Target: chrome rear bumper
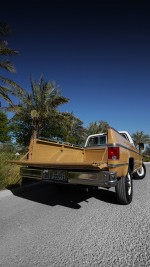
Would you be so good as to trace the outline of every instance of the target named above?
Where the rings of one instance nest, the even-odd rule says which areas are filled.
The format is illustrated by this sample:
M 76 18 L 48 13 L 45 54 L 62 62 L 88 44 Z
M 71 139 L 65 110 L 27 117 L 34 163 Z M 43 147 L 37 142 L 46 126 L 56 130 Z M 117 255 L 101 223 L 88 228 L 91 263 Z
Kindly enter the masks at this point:
M 20 170 L 21 177 L 26 178 L 31 178 L 38 179 L 44 181 L 59 183 L 80 184 L 85 185 L 89 185 L 101 187 L 111 187 L 116 186 L 117 182 L 117 173 L 115 172 L 101 171 L 82 171 L 73 170 L 75 171 L 67 170 L 46 169 L 31 168 L 25 167 L 21 167 Z

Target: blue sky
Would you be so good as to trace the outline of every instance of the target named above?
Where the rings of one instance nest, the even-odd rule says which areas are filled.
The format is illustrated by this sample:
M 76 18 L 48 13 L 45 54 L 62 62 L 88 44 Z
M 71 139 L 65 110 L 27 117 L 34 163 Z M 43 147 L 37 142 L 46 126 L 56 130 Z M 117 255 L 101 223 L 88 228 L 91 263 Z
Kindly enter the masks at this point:
M 9 77 L 17 82 L 26 90 L 30 90 L 30 75 L 38 81 L 42 73 L 46 80 L 55 80 L 60 87 L 62 95 L 70 99 L 69 103 L 61 107 L 62 111 L 72 112 L 83 121 L 85 126 L 92 122 L 102 120 L 107 121 L 110 125 L 118 130 L 126 130 L 132 133 L 143 130 L 146 134 L 150 134 L 149 104 L 150 100 L 150 8 L 146 1 L 142 1 L 141 4 L 132 5 L 132 1 L 77 1 L 58 0 L 52 1 L 27 0 L 25 1 L 12 1 L 8 6 L 7 2 L 1 4 L 1 20 L 9 23 L 13 29 L 13 33 L 8 39 L 10 47 L 19 51 L 21 55 L 11 58 L 17 69 L 17 74 L 5 73 L 5 76 Z

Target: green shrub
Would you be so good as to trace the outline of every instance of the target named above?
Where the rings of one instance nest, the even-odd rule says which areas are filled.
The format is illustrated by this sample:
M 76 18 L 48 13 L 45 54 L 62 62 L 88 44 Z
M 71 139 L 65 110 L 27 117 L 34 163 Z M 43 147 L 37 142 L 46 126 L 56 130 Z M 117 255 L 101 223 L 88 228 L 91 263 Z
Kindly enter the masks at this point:
M 14 152 L 6 151 L 2 149 L 0 151 L 0 190 L 4 189 L 8 186 L 16 184 L 20 182 L 20 176 L 19 174 L 20 166 L 13 164 L 7 163 L 8 160 L 14 160 L 18 159 L 18 155 L 17 157 Z
M 145 156 L 144 154 L 143 159 L 143 161 L 146 162 L 150 162 L 150 156 Z

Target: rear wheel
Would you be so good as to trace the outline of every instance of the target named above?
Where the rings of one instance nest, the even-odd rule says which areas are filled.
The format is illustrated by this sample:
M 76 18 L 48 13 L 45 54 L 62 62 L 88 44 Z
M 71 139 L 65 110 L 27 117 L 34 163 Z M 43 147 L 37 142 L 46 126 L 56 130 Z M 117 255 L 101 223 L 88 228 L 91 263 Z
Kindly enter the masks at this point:
M 130 171 L 128 171 L 127 175 L 125 177 L 121 177 L 118 182 L 115 188 L 117 196 L 117 199 L 120 204 L 122 204 L 127 205 L 131 203 L 133 194 L 133 186 L 132 179 Z
M 136 179 L 143 179 L 146 175 L 146 168 L 143 162 L 142 165 L 140 169 L 136 172 L 133 174 L 133 177 Z

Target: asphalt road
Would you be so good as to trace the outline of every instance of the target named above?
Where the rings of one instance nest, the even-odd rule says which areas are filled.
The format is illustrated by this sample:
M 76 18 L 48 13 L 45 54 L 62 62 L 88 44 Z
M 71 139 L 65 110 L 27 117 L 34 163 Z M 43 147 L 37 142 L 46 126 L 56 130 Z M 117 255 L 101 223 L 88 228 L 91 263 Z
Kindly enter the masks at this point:
M 147 171 L 147 175 L 144 180 L 134 180 L 134 193 L 133 202 L 129 205 L 125 206 L 117 204 L 114 190 L 107 190 L 101 189 L 91 193 L 75 187 L 60 189 L 53 188 L 50 184 L 38 185 L 28 188 L 24 191 L 11 194 L 7 192 L 0 193 L 0 266 L 5 267 L 30 267 L 34 266 L 61 267 L 83 267 L 87 266 L 92 267 L 96 267 L 100 266 L 105 267 L 113 266 L 124 267 L 130 266 L 141 267 L 150 266 L 150 165 L 146 165 Z

